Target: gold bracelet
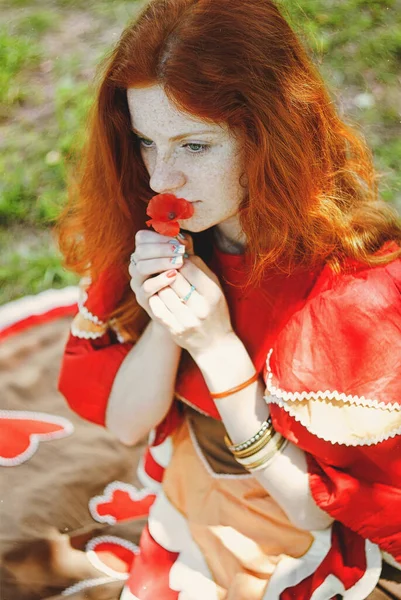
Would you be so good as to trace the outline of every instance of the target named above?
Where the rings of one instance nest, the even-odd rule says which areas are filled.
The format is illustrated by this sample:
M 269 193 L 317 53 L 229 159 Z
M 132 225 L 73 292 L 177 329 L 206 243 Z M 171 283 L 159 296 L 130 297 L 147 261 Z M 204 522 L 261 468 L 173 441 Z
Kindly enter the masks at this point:
M 248 458 L 253 456 L 268 444 L 271 440 L 276 432 L 272 426 L 267 430 L 266 430 L 262 437 L 250 446 L 244 450 L 238 451 L 233 451 L 232 453 L 235 458 Z
M 266 430 L 269 430 L 272 426 L 270 415 L 262 424 L 258 432 L 253 436 L 247 440 L 238 444 L 233 444 L 228 435 L 226 435 L 224 439 L 226 444 L 228 448 L 232 453 L 239 452 L 245 450 L 251 446 L 262 437 Z
M 289 441 L 281 435 L 277 433 L 275 437 L 263 448 L 257 453 L 258 455 L 257 459 L 252 461 L 244 459 L 239 459 L 236 457 L 237 462 L 243 466 L 250 471 L 254 471 L 259 469 L 265 467 L 276 454 L 276 453 L 284 448 Z
M 248 464 L 245 468 L 251 472 L 259 470 L 266 467 L 270 463 L 277 453 L 283 451 L 288 443 L 288 440 L 282 436 L 282 439 L 276 443 L 276 448 L 272 451 L 270 455 L 260 459 L 252 464 Z
M 235 393 L 241 390 L 250 385 L 254 382 L 259 378 L 259 374 L 257 371 L 251 378 L 239 385 L 224 392 L 217 393 L 213 393 L 209 392 L 211 397 L 215 399 L 223 398 L 227 396 Z

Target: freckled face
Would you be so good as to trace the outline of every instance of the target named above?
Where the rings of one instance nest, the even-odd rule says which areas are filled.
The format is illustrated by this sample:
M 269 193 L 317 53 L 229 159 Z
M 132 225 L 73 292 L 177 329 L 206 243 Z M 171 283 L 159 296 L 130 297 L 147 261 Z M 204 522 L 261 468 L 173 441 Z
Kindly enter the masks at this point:
M 191 202 L 197 202 L 194 206 L 194 214 L 190 219 L 180 220 L 180 225 L 187 230 L 196 232 L 204 230 L 233 218 L 237 214 L 239 205 L 246 193 L 246 189 L 240 185 L 239 180 L 244 171 L 240 148 L 240 144 L 226 125 L 213 124 L 179 111 L 170 103 L 162 87 L 156 85 L 148 88 L 128 88 L 127 95 L 132 127 L 139 139 L 141 155 L 150 177 L 150 187 L 156 193 L 172 193 Z

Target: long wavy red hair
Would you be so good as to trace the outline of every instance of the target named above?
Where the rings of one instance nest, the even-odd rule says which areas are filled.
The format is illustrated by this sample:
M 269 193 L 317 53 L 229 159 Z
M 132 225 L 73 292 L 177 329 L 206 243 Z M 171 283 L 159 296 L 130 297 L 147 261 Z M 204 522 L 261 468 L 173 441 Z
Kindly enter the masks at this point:
M 401 250 L 385 256 L 375 253 L 387 240 L 401 241 L 401 225 L 394 211 L 378 199 L 377 180 L 370 153 L 363 139 L 340 119 L 322 80 L 305 50 L 276 5 L 270 0 L 153 0 L 124 32 L 104 66 L 90 120 L 89 133 L 75 185 L 70 185 L 70 199 L 58 223 L 59 241 L 68 267 L 81 275 L 90 269 L 92 278 L 109 269 L 124 272 L 124 284 L 114 313 L 135 339 L 149 319 L 130 290 L 127 266 L 136 231 L 146 228 L 146 203 L 153 194 L 131 127 L 126 95 L 126 88 L 160 84 L 179 109 L 214 122 L 224 122 L 237 131 L 242 143 L 249 192 L 240 209 L 240 221 L 248 242 L 247 251 L 255 257 L 249 283 L 253 285 L 259 281 L 266 267 L 274 265 L 289 272 L 297 265 L 311 266 L 329 262 L 337 270 L 346 256 L 371 265 L 387 262 L 401 254 Z M 210 246 L 210 230 L 194 235 L 196 253 L 205 258 Z

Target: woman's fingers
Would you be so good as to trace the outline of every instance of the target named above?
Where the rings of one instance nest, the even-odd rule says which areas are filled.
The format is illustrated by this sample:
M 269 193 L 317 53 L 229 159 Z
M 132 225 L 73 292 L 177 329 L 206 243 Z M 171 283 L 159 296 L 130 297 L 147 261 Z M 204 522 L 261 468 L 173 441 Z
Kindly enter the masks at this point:
M 194 285 L 199 294 L 208 298 L 212 303 L 220 298 L 221 294 L 221 288 L 217 277 L 198 256 L 192 256 L 186 260 L 180 271 L 190 284 Z
M 175 269 L 171 269 L 171 270 L 164 272 L 157 276 L 152 278 L 146 279 L 142 286 L 142 290 L 147 300 L 153 295 L 158 293 L 161 290 L 167 286 L 171 285 L 172 282 L 174 282 L 178 274 L 178 273 Z
M 159 257 L 167 257 L 184 254 L 186 250 L 185 244 L 182 244 L 173 238 L 163 243 L 146 243 L 137 245 L 132 256 L 137 263 L 142 260 L 146 260 Z
M 183 328 L 176 318 L 167 307 L 157 294 L 149 297 L 149 305 L 152 312 L 156 319 L 160 321 L 164 326 L 175 334 L 178 335 L 183 332 Z
M 173 290 L 177 297 L 178 302 L 182 305 L 181 299 L 188 297 L 184 304 L 200 319 L 205 319 L 209 312 L 209 308 L 207 300 L 204 296 L 201 296 L 197 290 L 191 290 L 191 284 L 179 271 L 176 277 L 171 280 L 169 287 Z M 159 296 L 164 299 L 162 295 L 159 292 Z M 179 307 L 176 302 L 174 306 Z M 169 303 L 168 306 L 170 308 Z
M 141 284 L 146 279 L 150 276 L 165 271 L 182 267 L 183 263 L 183 255 L 176 255 L 169 258 L 158 258 L 138 261 L 136 264 L 131 263 L 129 266 L 129 270 L 130 276 Z
M 162 301 L 171 314 L 185 329 L 199 326 L 199 320 L 192 310 L 188 307 L 186 303 L 183 303 L 174 291 L 170 287 L 166 287 L 158 292 L 158 296 Z M 169 318 L 168 325 L 175 330 L 175 333 L 179 333 L 176 329 L 173 319 L 166 313 L 165 313 Z

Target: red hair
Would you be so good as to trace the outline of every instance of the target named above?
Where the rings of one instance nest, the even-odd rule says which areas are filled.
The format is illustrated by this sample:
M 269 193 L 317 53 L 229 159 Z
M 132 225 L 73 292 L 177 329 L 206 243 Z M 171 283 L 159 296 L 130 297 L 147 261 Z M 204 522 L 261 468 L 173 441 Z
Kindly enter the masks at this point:
M 135 232 L 146 227 L 145 204 L 153 194 L 149 186 L 149 179 L 132 132 L 126 94 L 126 88 L 161 84 L 170 99 L 179 109 L 213 122 L 224 122 L 236 132 L 242 142 L 249 193 L 240 208 L 239 218 L 248 243 L 246 251 L 256 256 L 249 283 L 257 284 L 266 267 L 274 265 L 289 272 L 297 265 L 312 266 L 328 261 L 337 270 L 346 256 L 373 266 L 388 262 L 401 254 L 401 249 L 384 257 L 375 253 L 388 239 L 401 243 L 401 227 L 397 215 L 388 205 L 378 200 L 377 181 L 370 152 L 363 139 L 340 120 L 321 78 L 300 42 L 272 0 L 152 0 L 135 21 L 127 27 L 105 65 L 91 115 L 89 135 L 76 185 L 70 187 L 70 200 L 59 222 L 59 240 L 68 267 L 81 274 L 90 269 L 95 280 L 104 269 L 117 269 L 126 274 L 119 308 L 114 312 L 136 337 L 148 319 L 147 315 L 137 304 L 129 285 L 127 262 L 133 249 Z M 194 235 L 196 254 L 206 256 L 211 234 L 207 231 Z

